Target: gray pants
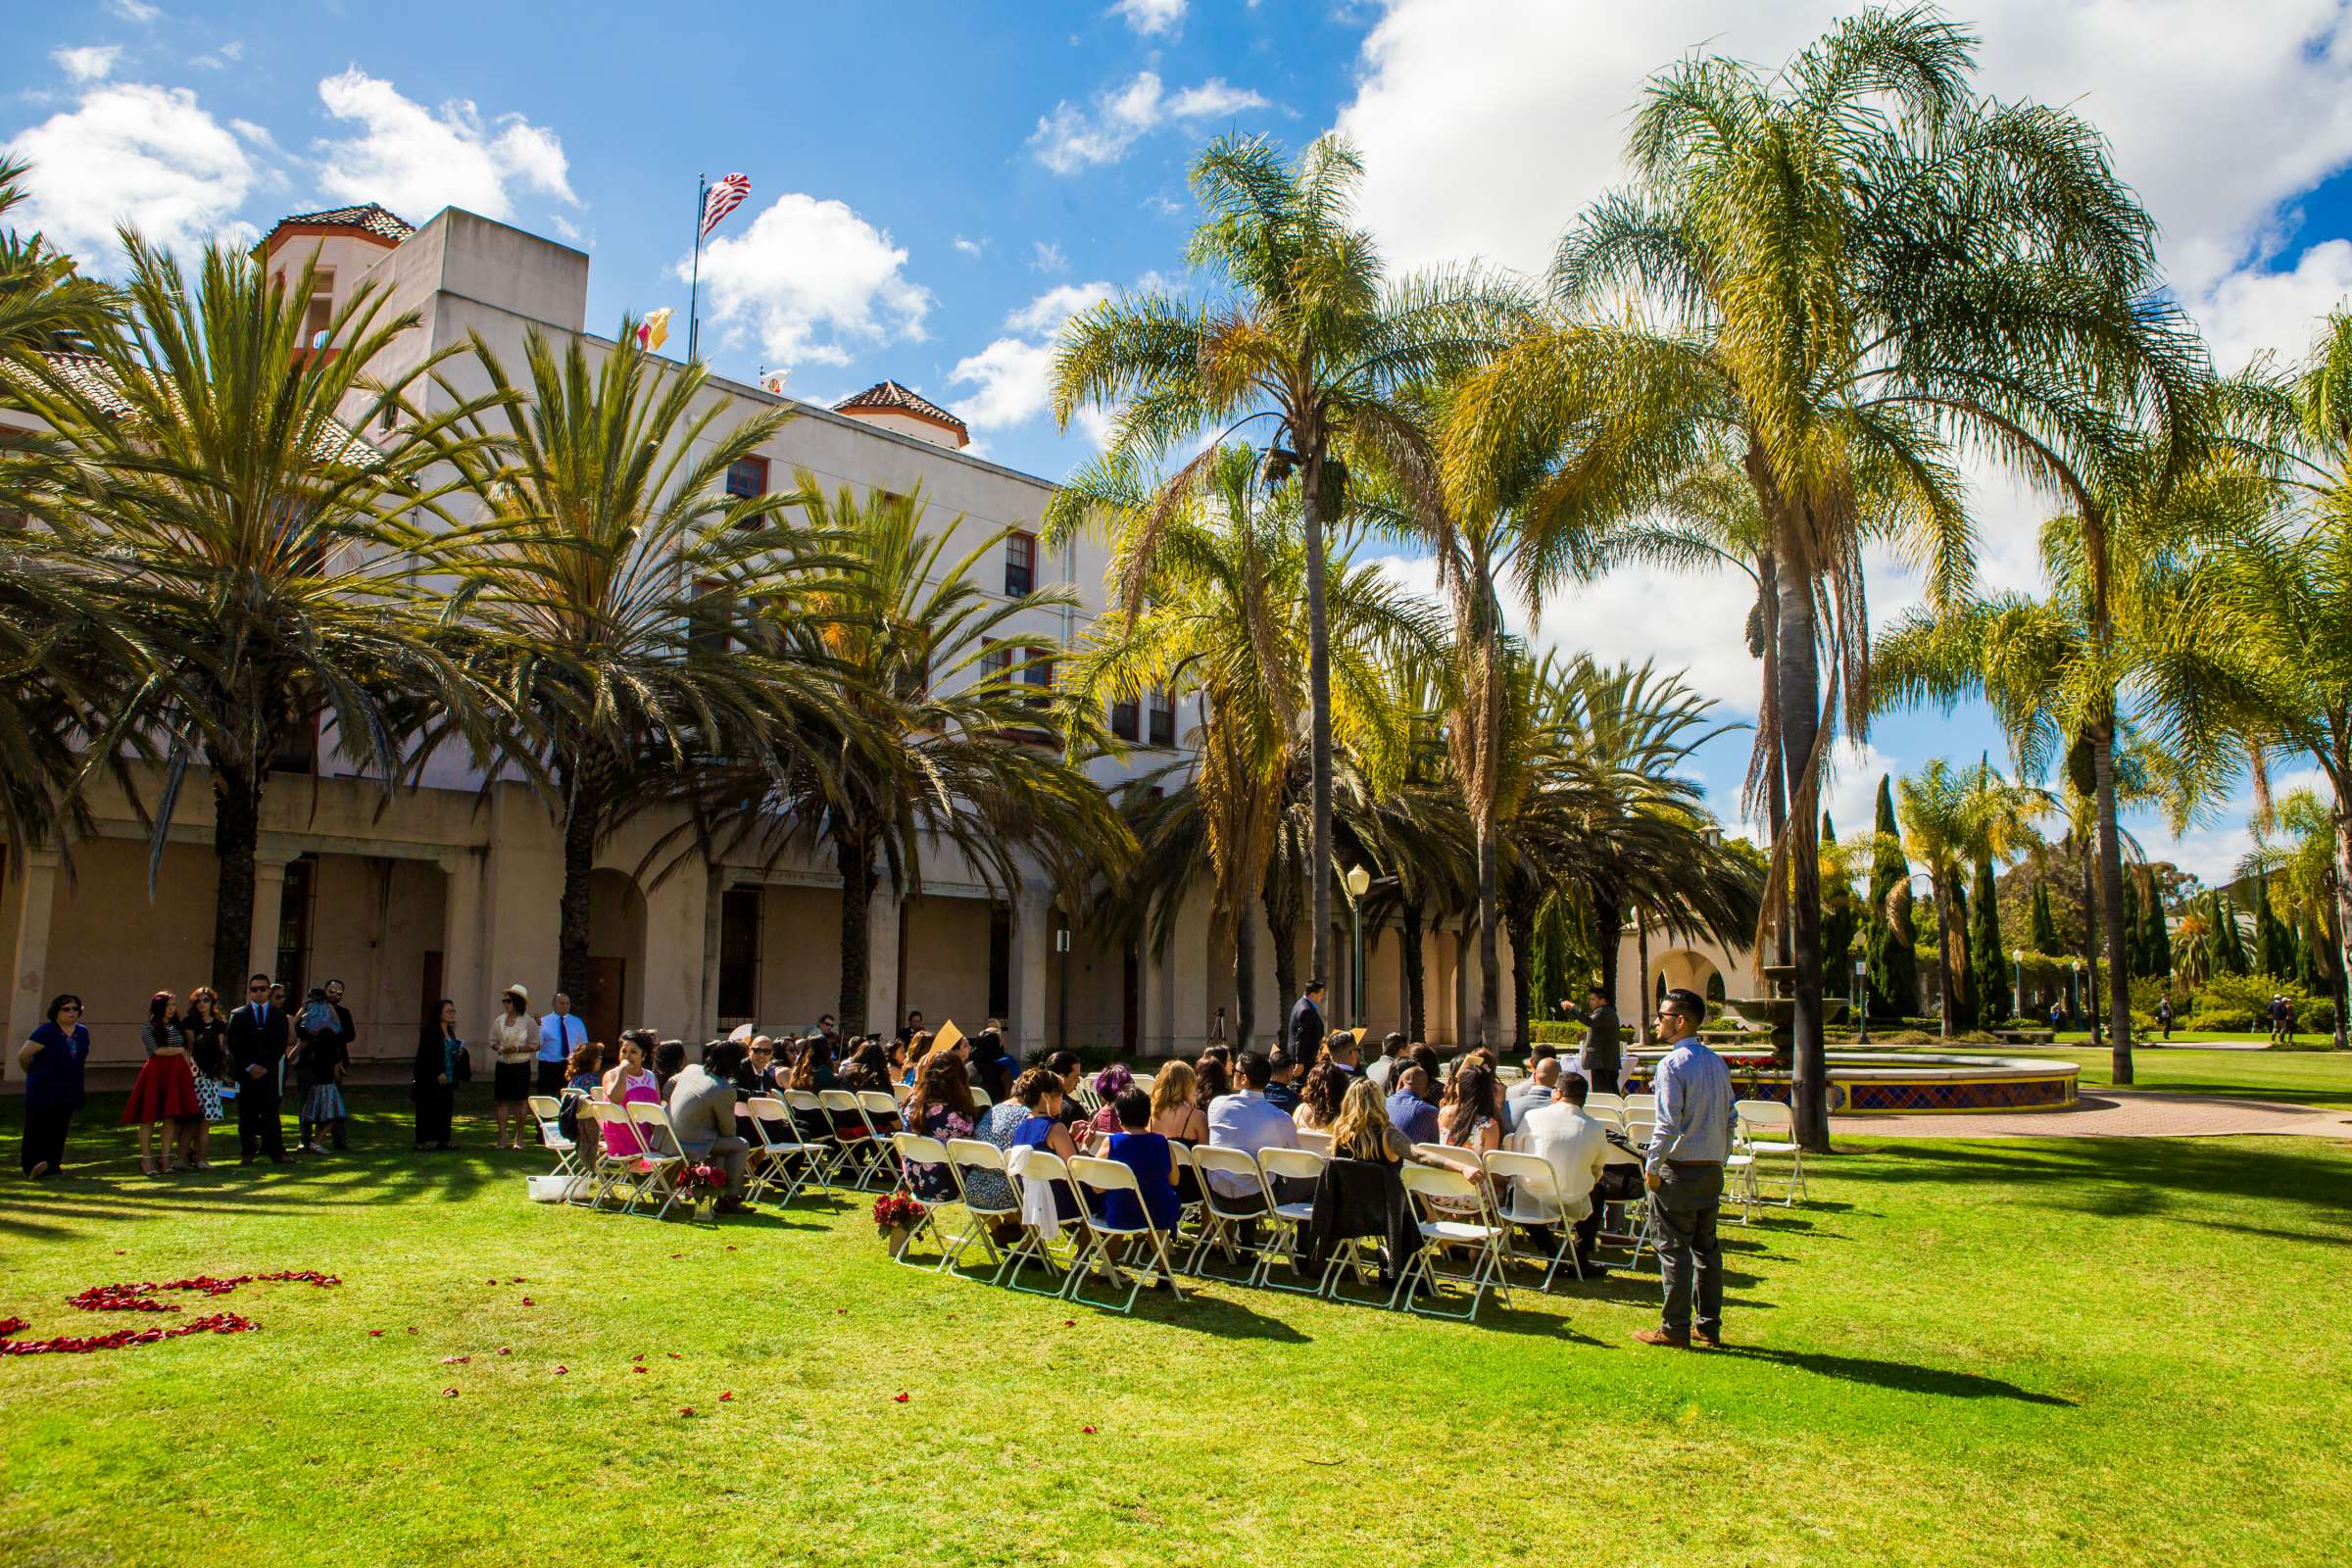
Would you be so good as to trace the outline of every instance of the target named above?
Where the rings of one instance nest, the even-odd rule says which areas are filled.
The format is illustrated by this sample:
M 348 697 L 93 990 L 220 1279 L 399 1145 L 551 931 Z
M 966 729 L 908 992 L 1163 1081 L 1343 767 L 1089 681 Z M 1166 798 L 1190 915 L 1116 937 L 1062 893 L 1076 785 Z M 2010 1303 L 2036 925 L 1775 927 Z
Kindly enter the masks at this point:
M 744 1192 L 749 1144 L 741 1137 L 727 1136 L 713 1140 L 706 1153 L 694 1157 L 697 1162 L 717 1165 L 725 1172 L 725 1181 L 721 1196 L 740 1199 Z
M 1651 1194 L 1664 1292 L 1662 1329 L 1680 1339 L 1691 1333 L 1693 1273 L 1696 1277 L 1696 1329 L 1708 1335 L 1720 1335 L 1722 1303 L 1722 1260 L 1717 1229 L 1724 1175 L 1721 1165 L 1667 1165 L 1662 1166 L 1660 1188 Z

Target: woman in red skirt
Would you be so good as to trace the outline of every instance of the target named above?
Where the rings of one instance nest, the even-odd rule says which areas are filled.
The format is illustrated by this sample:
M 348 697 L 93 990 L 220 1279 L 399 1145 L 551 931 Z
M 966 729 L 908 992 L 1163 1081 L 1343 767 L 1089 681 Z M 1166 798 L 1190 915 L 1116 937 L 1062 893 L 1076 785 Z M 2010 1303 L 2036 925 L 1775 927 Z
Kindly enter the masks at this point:
M 166 1174 L 174 1170 L 174 1152 L 185 1127 L 202 1121 L 203 1109 L 197 1096 L 189 1054 L 172 993 L 160 991 L 150 1001 L 150 1017 L 142 1031 L 147 1056 L 122 1112 L 120 1124 L 138 1126 L 142 1171 L 149 1176 L 158 1173 L 156 1145 L 160 1143 L 161 1168 Z M 158 1123 L 172 1122 L 173 1137 L 157 1139 Z

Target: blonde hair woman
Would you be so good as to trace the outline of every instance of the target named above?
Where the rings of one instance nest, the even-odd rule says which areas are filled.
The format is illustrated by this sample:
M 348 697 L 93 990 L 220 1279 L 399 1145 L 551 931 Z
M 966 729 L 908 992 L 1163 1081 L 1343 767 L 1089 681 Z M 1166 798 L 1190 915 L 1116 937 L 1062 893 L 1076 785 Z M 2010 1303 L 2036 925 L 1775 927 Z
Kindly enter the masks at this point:
M 1414 1157 L 1411 1144 L 1391 1122 L 1379 1087 L 1360 1075 L 1348 1087 L 1339 1110 L 1330 1127 L 1332 1157 L 1395 1165 Z
M 1148 1130 L 1189 1147 L 1204 1142 L 1208 1136 L 1206 1117 L 1196 1102 L 1197 1077 L 1191 1066 L 1179 1060 L 1164 1065 L 1155 1077 L 1151 1093 L 1152 1113 Z

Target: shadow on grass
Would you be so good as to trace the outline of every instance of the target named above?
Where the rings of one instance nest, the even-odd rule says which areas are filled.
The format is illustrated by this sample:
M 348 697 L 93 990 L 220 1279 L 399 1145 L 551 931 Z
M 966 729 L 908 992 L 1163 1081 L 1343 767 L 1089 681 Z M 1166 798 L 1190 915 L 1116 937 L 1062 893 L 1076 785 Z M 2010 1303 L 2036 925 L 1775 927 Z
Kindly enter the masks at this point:
M 2352 1182 L 2347 1182 L 2343 1146 L 2324 1139 L 2295 1139 L 2288 1148 L 2234 1139 L 2064 1139 L 1963 1142 L 1886 1141 L 1868 1152 L 1869 1169 L 1854 1171 L 1862 1179 L 1880 1182 L 1925 1182 L 1989 1189 L 1986 1196 L 2006 1203 L 2032 1203 L 2118 1219 L 2162 1213 L 2183 1201 L 2230 1198 L 2293 1205 L 2318 1222 L 2352 1226 Z
M 2006 1399 L 2029 1404 L 2066 1408 L 2077 1407 L 2074 1400 L 2023 1389 L 2004 1380 L 1959 1370 L 1936 1368 L 1873 1358 L 1735 1345 L 1710 1354 L 1768 1362 L 1840 1381 L 1939 1397 Z

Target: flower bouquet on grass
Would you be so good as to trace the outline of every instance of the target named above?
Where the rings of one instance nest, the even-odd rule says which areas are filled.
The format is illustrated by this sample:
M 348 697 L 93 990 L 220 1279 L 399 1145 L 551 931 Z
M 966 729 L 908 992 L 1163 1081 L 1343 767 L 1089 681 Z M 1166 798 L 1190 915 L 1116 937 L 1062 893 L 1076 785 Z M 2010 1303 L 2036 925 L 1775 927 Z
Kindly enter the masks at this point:
M 891 1193 L 878 1198 L 873 1208 L 873 1217 L 878 1233 L 889 1245 L 894 1256 L 903 1249 L 916 1225 L 920 1223 L 927 1212 L 924 1205 L 909 1196 L 902 1193 Z
M 726 1173 L 722 1166 L 706 1163 L 694 1163 L 684 1166 L 678 1179 L 691 1209 L 698 1212 L 711 1205 L 726 1187 Z

